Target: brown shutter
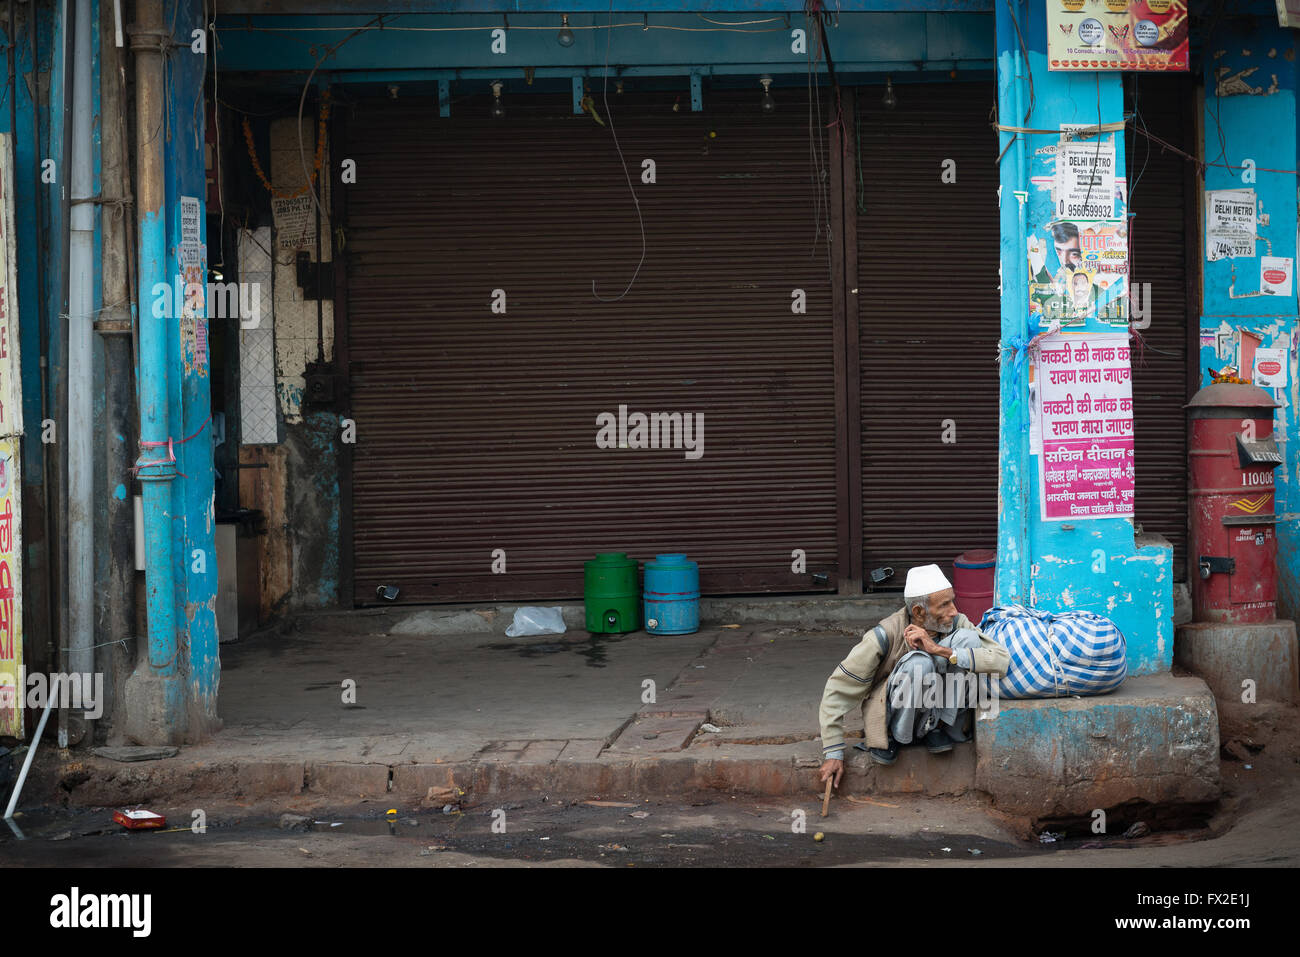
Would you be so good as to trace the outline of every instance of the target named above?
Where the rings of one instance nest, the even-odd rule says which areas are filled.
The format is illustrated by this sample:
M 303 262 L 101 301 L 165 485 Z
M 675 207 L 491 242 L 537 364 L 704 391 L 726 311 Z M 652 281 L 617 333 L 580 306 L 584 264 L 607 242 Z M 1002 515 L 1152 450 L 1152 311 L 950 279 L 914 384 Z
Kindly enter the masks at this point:
M 982 83 L 895 84 L 897 107 L 889 111 L 882 106 L 883 86 L 858 88 L 862 195 L 858 215 L 858 303 L 860 328 L 864 571 L 891 565 L 895 573 L 881 588 L 902 587 L 908 567 L 935 562 L 944 567 L 967 548 L 997 546 L 999 379 L 996 351 L 1000 330 L 997 139 L 989 124 L 996 89 L 991 79 Z M 940 176 L 946 159 L 956 161 L 956 183 L 943 183 Z M 955 443 L 942 443 L 943 423 L 950 418 L 956 426 Z
M 755 94 L 709 94 L 703 114 L 671 110 L 675 95 L 619 99 L 616 129 L 646 224 L 645 262 L 624 299 L 598 302 L 619 296 L 632 278 L 642 251 L 637 214 L 609 128 L 572 113 L 568 96 L 508 95 L 504 121 L 490 120 L 488 95 L 455 102 L 453 118 L 440 119 L 434 100 L 381 98 L 360 103 L 348 125 L 348 156 L 357 161 L 357 185 L 349 187 L 346 247 L 351 413 L 356 422 L 353 501 L 356 600 L 373 601 L 377 584 L 400 585 L 404 601 L 570 598 L 582 593 L 582 563 L 599 551 L 622 550 L 642 560 L 662 551 L 682 551 L 699 563 L 705 593 L 812 590 L 833 587 L 836 580 L 835 425 L 831 298 L 824 239 L 816 247 L 806 111 L 790 107 L 764 118 Z M 687 461 L 684 449 L 626 450 L 596 448 L 597 414 L 631 412 L 703 413 L 704 457 Z M 807 315 L 791 314 L 791 292 L 806 290 Z M 642 160 L 656 162 L 656 184 L 641 184 Z M 507 293 L 507 313 L 490 311 L 493 289 Z M 492 552 L 505 551 L 507 574 L 492 575 Z M 794 549 L 806 551 L 807 573 L 791 571 Z M 595 108 L 608 120 L 598 83 Z
M 1140 331 L 1147 347 L 1139 353 L 1134 340 L 1133 371 L 1136 489 L 1136 521 L 1146 531 L 1162 534 L 1173 544 L 1175 580 L 1186 579 L 1187 513 L 1187 429 L 1184 405 L 1188 398 L 1188 325 L 1198 326 L 1198 319 L 1189 314 L 1187 291 L 1186 211 L 1196 209 L 1196 199 L 1186 195 L 1187 161 L 1130 129 L 1126 136 L 1126 169 L 1129 180 L 1131 221 L 1130 254 L 1133 282 L 1150 284 L 1150 327 Z M 1135 81 L 1141 122 L 1151 134 L 1190 153 L 1183 108 L 1192 96 L 1192 84 L 1184 77 L 1142 75 L 1126 77 L 1126 113 L 1133 111 Z

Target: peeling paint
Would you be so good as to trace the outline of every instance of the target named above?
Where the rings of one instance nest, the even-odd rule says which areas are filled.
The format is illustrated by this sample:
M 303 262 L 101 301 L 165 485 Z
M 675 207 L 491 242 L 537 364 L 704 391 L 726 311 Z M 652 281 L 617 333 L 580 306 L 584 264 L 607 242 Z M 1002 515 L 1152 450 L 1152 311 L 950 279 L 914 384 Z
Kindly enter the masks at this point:
M 1277 74 L 1272 74 L 1272 85 L 1266 90 L 1261 86 L 1252 86 L 1245 80 L 1258 71 L 1260 67 L 1254 66 L 1233 73 L 1229 67 L 1221 67 L 1216 70 L 1216 96 L 1221 98 L 1239 95 L 1271 95 L 1277 92 L 1278 88 Z

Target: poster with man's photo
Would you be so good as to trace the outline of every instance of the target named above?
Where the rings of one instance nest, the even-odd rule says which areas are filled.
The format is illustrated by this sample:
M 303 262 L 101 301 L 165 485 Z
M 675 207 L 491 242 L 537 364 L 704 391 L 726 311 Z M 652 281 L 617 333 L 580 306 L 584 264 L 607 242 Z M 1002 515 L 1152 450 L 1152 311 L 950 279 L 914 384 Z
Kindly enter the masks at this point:
M 1027 242 L 1030 270 L 1030 321 L 1045 329 L 1059 318 L 1062 328 L 1084 326 L 1090 317 L 1115 326 L 1128 324 L 1128 230 L 1124 220 L 1059 220 L 1050 224 L 1043 233 L 1030 236 Z

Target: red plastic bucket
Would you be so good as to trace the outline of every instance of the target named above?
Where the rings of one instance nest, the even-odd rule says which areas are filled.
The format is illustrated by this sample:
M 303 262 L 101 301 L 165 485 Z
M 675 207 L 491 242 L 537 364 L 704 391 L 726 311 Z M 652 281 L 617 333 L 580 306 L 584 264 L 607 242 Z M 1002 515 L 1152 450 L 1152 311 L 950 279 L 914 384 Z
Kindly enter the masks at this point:
M 992 549 L 970 549 L 957 556 L 953 562 L 953 577 L 956 609 L 977 625 L 985 612 L 993 606 L 996 560 L 996 552 Z

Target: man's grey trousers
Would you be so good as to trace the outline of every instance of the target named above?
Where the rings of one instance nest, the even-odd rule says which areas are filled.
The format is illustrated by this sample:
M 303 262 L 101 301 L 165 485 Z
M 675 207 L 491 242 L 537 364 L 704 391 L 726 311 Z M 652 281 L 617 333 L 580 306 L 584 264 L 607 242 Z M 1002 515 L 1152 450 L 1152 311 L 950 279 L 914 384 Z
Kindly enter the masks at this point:
M 944 679 L 947 674 L 969 674 L 967 670 L 920 650 L 912 650 L 903 655 L 896 664 L 889 678 L 887 721 L 891 738 L 900 744 L 907 744 L 922 738 L 936 727 L 940 727 L 956 742 L 970 739 L 961 729 L 966 723 L 969 707 L 963 707 L 962 682 Z M 938 638 L 939 642 L 954 650 L 980 647 L 979 635 L 971 629 L 963 629 L 949 636 Z

